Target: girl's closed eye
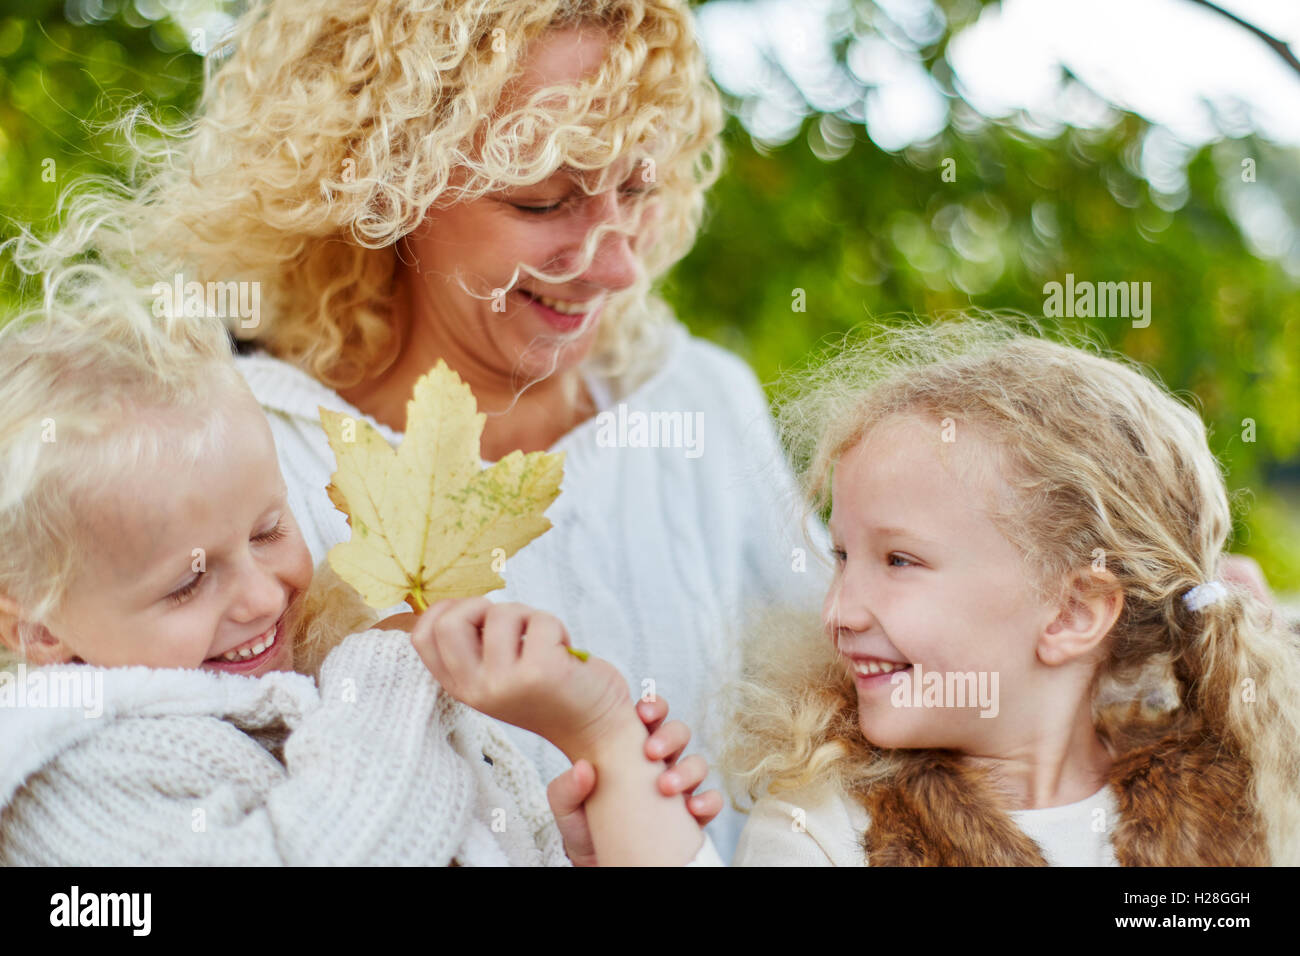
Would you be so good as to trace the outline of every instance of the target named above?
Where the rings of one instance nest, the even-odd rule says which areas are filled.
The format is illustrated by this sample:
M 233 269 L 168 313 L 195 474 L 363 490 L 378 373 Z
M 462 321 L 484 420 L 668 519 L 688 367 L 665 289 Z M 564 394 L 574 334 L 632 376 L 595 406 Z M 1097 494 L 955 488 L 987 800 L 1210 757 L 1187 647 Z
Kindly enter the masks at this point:
M 192 595 L 197 588 L 203 576 L 204 575 L 200 572 L 187 583 L 171 593 L 167 596 L 167 600 L 176 605 L 183 603 Z
M 254 537 L 254 540 L 260 543 L 267 543 L 278 540 L 284 536 L 286 531 L 282 521 L 278 520 L 273 528 L 268 531 Z
M 204 576 L 204 572 L 199 572 L 188 582 L 168 595 L 166 599 L 176 606 L 183 603 L 195 592 Z M 259 543 L 268 543 L 282 539 L 287 532 L 282 520 L 277 520 L 277 522 L 270 530 L 254 536 L 252 540 Z

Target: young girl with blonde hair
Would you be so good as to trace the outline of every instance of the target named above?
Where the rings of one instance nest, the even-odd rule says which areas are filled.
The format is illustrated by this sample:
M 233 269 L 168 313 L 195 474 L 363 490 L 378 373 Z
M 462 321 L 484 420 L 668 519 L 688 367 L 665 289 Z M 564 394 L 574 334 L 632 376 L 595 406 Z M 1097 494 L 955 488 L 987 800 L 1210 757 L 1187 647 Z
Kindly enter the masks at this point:
M 1232 519 L 1223 480 L 1199 416 L 1126 361 L 1017 332 L 1004 324 L 965 320 L 884 332 L 848 347 L 815 370 L 779 414 L 813 509 L 829 508 L 835 570 L 818 628 L 799 620 L 770 628 L 749 647 L 726 763 L 756 801 L 737 853 L 736 864 L 877 865 L 1295 865 L 1300 858 L 1300 644 L 1251 594 L 1217 580 Z
M 680 800 L 654 788 L 660 769 L 639 751 L 649 746 L 622 676 L 604 660 L 575 661 L 561 622 L 529 607 L 478 600 L 438 602 L 407 632 L 379 626 L 351 589 L 328 574 L 317 575 L 292 514 L 267 421 L 232 362 L 228 334 L 215 320 L 152 316 L 142 295 L 101 268 L 83 265 L 50 279 L 47 305 L 0 328 L 0 531 L 0 638 L 12 658 L 0 677 L 0 861 L 4 865 L 290 864 L 563 865 L 580 849 L 585 862 L 674 864 L 717 858 Z M 556 822 L 535 771 L 494 723 L 455 700 L 431 678 L 425 660 L 489 713 L 544 735 L 599 782 L 584 815 Z M 689 789 L 707 772 L 697 763 L 678 765 Z

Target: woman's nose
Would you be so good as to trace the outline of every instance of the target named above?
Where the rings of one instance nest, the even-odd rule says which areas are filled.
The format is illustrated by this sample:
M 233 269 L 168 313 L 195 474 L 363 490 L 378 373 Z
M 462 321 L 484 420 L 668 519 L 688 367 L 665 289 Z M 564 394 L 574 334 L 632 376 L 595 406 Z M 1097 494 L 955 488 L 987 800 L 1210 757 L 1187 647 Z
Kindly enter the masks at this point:
M 629 211 L 625 206 L 623 198 L 616 189 L 590 197 L 589 207 L 591 211 L 587 224 L 587 235 L 603 226 L 610 227 L 600 231 L 594 240 L 597 245 L 589 267 L 582 275 L 583 280 L 611 291 L 618 291 L 633 285 L 637 275 L 637 255 L 633 248 L 635 235 L 629 235 L 628 228 Z

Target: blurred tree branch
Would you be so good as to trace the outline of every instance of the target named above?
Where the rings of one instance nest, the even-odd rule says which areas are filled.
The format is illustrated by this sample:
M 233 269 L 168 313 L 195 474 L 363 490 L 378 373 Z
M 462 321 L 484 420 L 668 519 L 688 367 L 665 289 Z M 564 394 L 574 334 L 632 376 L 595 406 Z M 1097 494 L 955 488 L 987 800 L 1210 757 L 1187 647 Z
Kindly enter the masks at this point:
M 1230 20 L 1259 37 L 1266 44 L 1276 52 L 1279 57 L 1296 73 L 1300 75 L 1300 62 L 1290 48 L 1288 44 L 1255 25 L 1213 3 L 1208 0 L 1191 0 L 1192 3 L 1202 6 Z

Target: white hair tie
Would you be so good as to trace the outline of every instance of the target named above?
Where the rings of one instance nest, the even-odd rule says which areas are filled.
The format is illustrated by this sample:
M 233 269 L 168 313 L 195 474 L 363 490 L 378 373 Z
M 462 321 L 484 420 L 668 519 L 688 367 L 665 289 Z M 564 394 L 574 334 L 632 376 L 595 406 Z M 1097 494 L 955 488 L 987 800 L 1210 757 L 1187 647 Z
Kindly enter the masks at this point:
M 1197 612 L 1228 597 L 1227 588 L 1217 579 L 1197 585 L 1183 594 L 1183 602 L 1189 611 Z

